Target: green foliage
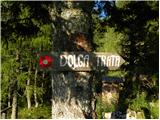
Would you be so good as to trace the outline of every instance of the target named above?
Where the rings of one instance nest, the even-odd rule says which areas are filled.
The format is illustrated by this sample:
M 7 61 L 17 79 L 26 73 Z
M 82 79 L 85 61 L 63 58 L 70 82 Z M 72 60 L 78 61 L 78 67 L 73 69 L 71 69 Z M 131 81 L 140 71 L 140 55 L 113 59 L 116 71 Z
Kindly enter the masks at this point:
M 99 97 L 97 97 L 96 110 L 97 115 L 98 119 L 102 119 L 103 117 L 102 112 L 103 114 L 102 103 L 102 99 L 100 95 Z
M 44 106 L 42 106 L 41 104 L 40 106 L 36 108 L 34 107 L 30 108 L 32 109 L 23 108 L 20 110 L 18 114 L 20 120 L 21 119 L 51 119 L 51 106 L 42 105 Z
M 117 8 L 122 9 L 126 8 L 127 6 L 131 1 L 116 1 L 116 4 L 115 4 Z
M 42 77 L 42 73 L 38 72 L 37 79 L 36 78 L 37 83 L 36 87 L 34 82 L 35 78 L 35 69 L 37 66 L 37 59 L 38 59 L 36 55 L 38 52 L 42 51 L 42 49 L 46 48 L 46 50 L 51 50 L 52 44 L 51 40 L 52 41 L 51 37 L 52 31 L 49 21 L 50 18 L 46 16 L 48 16 L 47 8 L 44 3 L 26 2 L 13 1 L 11 2 L 3 1 L 1 5 L 2 5 L 1 14 L 2 12 L 2 52 L 1 50 L 2 56 L 2 83 L 1 81 L 2 88 L 1 92 L 2 96 L 1 103 L 2 101 L 2 108 L 6 107 L 7 106 L 8 94 L 12 94 L 12 88 L 16 87 L 14 85 L 13 87 L 13 82 L 16 82 L 16 86 L 18 95 L 18 106 L 20 106 L 20 112 L 23 106 L 24 110 L 26 106 L 26 89 L 29 92 L 31 99 L 35 97 L 33 97 L 33 93 L 34 91 L 37 95 L 37 99 L 43 99 L 43 95 L 47 91 L 43 89 L 47 86 L 49 85 L 45 85 L 44 88 L 40 85 L 45 81 L 38 80 Z M 17 55 L 16 51 L 19 51 L 19 59 L 17 62 L 16 58 L 16 54 Z M 45 114 L 45 109 L 48 109 L 45 107 L 40 107 Z M 28 86 L 27 84 L 27 80 L 30 80 L 30 84 Z M 34 110 L 38 115 L 38 108 Z M 20 72 L 14 72 L 18 70 Z M 47 112 L 45 115 L 47 116 Z M 48 116 L 52 116 L 50 115 L 48 114 Z M 11 89 L 10 91 L 8 90 Z M 45 117 L 48 118 L 50 117 Z
M 108 71 L 107 75 L 110 76 L 117 77 L 115 76 L 120 77 L 124 77 L 126 73 L 125 72 L 121 70 L 116 70 L 118 71 Z
M 15 62 L 15 59 L 11 59 L 10 57 L 6 56 L 4 56 L 1 67 L 2 67 L 1 69 L 2 73 L 2 77 L 1 84 L 2 88 L 1 86 L 1 93 L 2 97 L 1 99 L 2 105 L 3 103 L 4 105 L 7 100 L 8 92 L 11 82 L 14 81 L 14 76 L 16 76 L 16 73 L 15 73 L 13 68 L 17 68 L 15 67 L 19 65 Z
M 153 119 L 158 119 L 159 115 L 159 104 L 158 100 L 150 102 L 146 100 L 146 94 L 144 93 L 140 94 L 137 94 L 137 97 L 134 99 L 130 101 L 130 105 L 129 108 L 137 112 L 141 111 L 145 113 L 143 114 L 147 114 L 144 112 L 147 112 L 143 109 L 147 109 L 149 112 L 151 116 L 148 117 L 151 117 Z
M 51 38 L 51 25 L 47 24 L 42 25 L 40 26 L 40 30 L 36 36 L 32 38 L 32 42 L 31 43 L 34 48 L 45 48 L 47 50 L 48 49 L 49 51 L 52 45 Z
M 47 90 L 41 87 L 35 87 L 37 88 L 33 88 L 35 89 L 35 93 L 37 94 L 38 98 L 42 98 L 46 91 Z
M 158 1 L 147 1 L 147 5 L 150 6 L 151 10 L 156 11 L 158 11 L 159 7 L 159 5 L 158 3 L 157 5 Z
M 17 76 L 17 81 L 18 89 L 25 89 L 26 85 L 27 84 L 25 84 L 28 78 L 27 72 L 24 72 L 20 74 Z
M 136 111 L 137 112 L 143 110 L 140 108 L 148 108 L 149 106 L 148 102 L 146 100 L 146 94 L 144 93 L 142 94 L 137 94 L 136 98 L 130 101 L 131 103 L 129 107 L 130 109 Z
M 154 102 L 154 101 L 151 102 L 149 108 L 151 112 L 151 118 L 154 119 L 158 119 L 159 117 L 159 101 L 158 100 Z
M 110 27 L 106 27 L 105 30 L 107 32 L 100 33 L 96 33 L 93 41 L 95 45 L 96 44 L 98 47 L 97 46 L 96 51 L 106 52 L 110 52 L 115 53 L 119 52 L 119 45 L 120 41 L 124 38 L 124 35 L 121 33 L 116 32 L 115 28 L 116 29 L 117 28 Z M 102 34 L 101 37 L 99 37 L 100 35 L 98 34 Z
M 137 80 L 138 76 L 142 74 L 142 75 L 151 76 L 157 74 L 159 70 L 158 65 L 158 54 L 159 44 L 158 40 L 159 35 L 158 20 L 159 22 L 158 11 L 158 2 L 156 1 L 149 1 L 138 2 L 130 1 L 126 2 L 122 1 L 116 1 L 116 8 L 114 12 L 114 13 L 109 21 L 112 27 L 113 25 L 117 27 L 117 31 L 121 33 L 126 36 L 122 39 L 120 44 L 121 48 L 120 52 L 127 64 L 124 64 L 123 67 L 127 74 L 125 74 L 126 78 L 126 80 L 124 88 L 122 92 L 122 96 L 126 96 L 122 98 L 121 97 L 122 101 L 131 101 L 133 102 L 128 102 L 123 106 L 128 106 L 137 111 L 140 111 L 142 107 L 143 107 L 149 110 L 149 101 L 150 101 L 157 98 L 158 90 L 157 92 L 158 85 L 157 83 L 158 77 L 146 77 L 145 80 L 142 78 Z M 147 93 L 145 94 L 140 94 L 140 91 L 144 91 Z M 152 99 L 147 99 L 150 97 Z
M 104 101 L 103 102 L 101 96 L 99 96 L 98 98 L 97 96 L 96 110 L 96 114 L 97 112 L 98 119 L 102 119 L 103 117 L 103 113 L 112 112 L 116 110 L 116 108 L 115 104 L 110 104 Z
M 102 106 L 102 111 L 106 113 L 107 112 L 111 112 L 115 111 L 115 105 L 113 104 L 104 103 L 102 104 L 103 108 Z

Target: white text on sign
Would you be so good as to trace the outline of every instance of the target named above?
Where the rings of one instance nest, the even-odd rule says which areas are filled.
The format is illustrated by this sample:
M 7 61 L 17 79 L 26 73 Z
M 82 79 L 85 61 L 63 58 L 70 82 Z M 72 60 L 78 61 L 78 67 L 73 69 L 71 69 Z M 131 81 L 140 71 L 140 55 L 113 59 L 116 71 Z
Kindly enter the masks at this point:
M 76 68 L 83 67 L 89 67 L 89 55 L 87 55 L 79 54 L 78 56 L 74 55 L 60 55 L 60 67 L 68 66 L 74 69 Z M 106 55 L 99 55 L 96 57 L 97 61 L 96 59 L 97 64 L 96 64 L 97 66 L 112 67 L 119 67 L 120 65 L 120 56 L 116 55 L 104 56 Z

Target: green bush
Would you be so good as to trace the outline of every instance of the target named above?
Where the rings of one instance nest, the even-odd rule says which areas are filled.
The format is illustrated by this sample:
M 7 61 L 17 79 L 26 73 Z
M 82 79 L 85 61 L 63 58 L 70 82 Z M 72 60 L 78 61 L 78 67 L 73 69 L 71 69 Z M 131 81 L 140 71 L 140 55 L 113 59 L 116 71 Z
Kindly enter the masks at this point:
M 145 98 L 146 98 L 146 94 L 145 93 L 139 94 L 141 93 L 138 93 L 136 98 L 132 100 L 131 99 L 131 104 L 129 106 L 130 109 L 136 111 L 136 112 L 141 111 L 143 111 L 141 109 L 142 107 L 147 108 L 149 108 L 149 105 Z
M 113 104 L 104 103 L 103 102 L 102 107 L 103 112 L 107 113 L 105 112 L 111 112 L 115 111 L 115 105 Z
M 25 119 L 23 118 L 28 119 L 51 119 L 51 106 L 47 106 L 43 105 L 45 106 L 40 106 L 36 108 L 35 107 L 29 108 L 31 109 L 24 108 L 20 110 L 19 109 L 18 118 L 21 119 Z
M 99 119 L 103 118 L 103 113 L 111 112 L 115 111 L 115 106 L 117 105 L 107 103 L 107 102 L 102 101 L 102 98 L 100 96 L 98 97 L 97 98 L 96 111 L 98 118 Z
M 141 111 L 142 112 L 143 111 L 144 113 L 143 108 L 144 108 L 148 110 L 150 114 L 149 117 L 149 118 L 154 119 L 158 119 L 159 117 L 159 104 L 158 100 L 155 102 L 153 101 L 149 103 L 150 102 L 146 100 L 146 94 L 144 93 L 140 94 L 138 94 L 136 98 L 132 100 L 131 104 L 130 104 L 129 108 L 137 112 Z
M 150 108 L 151 116 L 152 119 L 158 119 L 159 117 L 159 101 L 158 100 L 155 102 L 151 102 L 149 108 Z
M 97 99 L 96 107 L 96 111 L 98 119 L 101 119 L 103 117 L 102 114 L 103 110 L 102 109 L 102 100 L 101 96 L 98 96 Z

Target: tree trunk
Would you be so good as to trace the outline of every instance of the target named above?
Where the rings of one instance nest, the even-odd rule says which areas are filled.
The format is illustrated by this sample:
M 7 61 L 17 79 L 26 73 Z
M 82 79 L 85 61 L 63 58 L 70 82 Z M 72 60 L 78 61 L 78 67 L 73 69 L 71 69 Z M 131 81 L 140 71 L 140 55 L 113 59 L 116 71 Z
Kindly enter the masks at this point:
M 92 114 L 93 110 L 92 105 L 92 84 L 93 77 L 91 73 L 87 72 L 59 72 L 55 73 L 52 73 L 52 118 L 56 119 L 59 118 L 70 118 L 68 119 L 75 118 L 73 119 L 80 118 L 92 118 Z M 92 35 L 90 29 L 91 18 L 87 12 L 84 12 L 82 8 L 86 6 L 86 2 L 54 2 L 53 5 L 50 10 L 50 14 L 52 18 L 53 22 L 52 26 L 53 28 L 53 50 L 56 51 L 87 51 L 87 52 L 92 50 L 91 41 Z M 90 3 L 88 1 L 88 7 L 90 7 Z
M 26 94 L 27 100 L 27 105 L 29 110 L 31 107 L 31 94 L 30 83 L 31 69 L 31 60 L 29 64 L 28 75 L 29 77 L 27 81 L 27 86 L 26 90 L 27 94 L 26 92 L 27 96 Z
M 16 119 L 17 117 L 17 91 L 15 90 L 14 89 L 13 94 L 12 106 L 12 110 L 11 119 Z
M 31 100 L 30 89 L 29 84 L 30 86 L 30 79 L 28 79 L 27 82 L 27 89 L 26 87 L 27 91 L 27 104 L 29 110 L 31 107 Z
M 12 85 L 11 88 L 13 92 L 12 97 L 13 95 L 12 100 L 12 108 L 11 119 L 16 119 L 17 117 L 18 109 L 18 105 L 17 104 L 18 100 L 16 99 L 18 99 L 17 94 L 17 80 L 14 78 L 11 84 Z M 16 61 L 19 65 L 20 59 L 20 54 L 18 50 L 16 52 Z M 20 67 L 16 68 L 16 73 L 19 74 L 19 68 Z
M 36 68 L 35 73 L 34 86 L 34 95 L 35 107 L 39 107 L 38 106 L 37 93 L 36 86 L 37 88 L 37 72 L 38 72 Z
M 11 105 L 11 88 L 9 86 L 8 95 L 8 107 L 12 106 Z

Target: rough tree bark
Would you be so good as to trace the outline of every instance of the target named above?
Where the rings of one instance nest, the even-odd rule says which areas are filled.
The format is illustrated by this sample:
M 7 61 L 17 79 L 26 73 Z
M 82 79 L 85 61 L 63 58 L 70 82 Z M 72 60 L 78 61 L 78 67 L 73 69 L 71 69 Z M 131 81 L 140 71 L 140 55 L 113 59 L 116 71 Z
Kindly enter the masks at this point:
M 53 23 L 52 25 L 53 29 L 53 51 L 92 51 L 92 46 L 91 42 L 92 36 L 91 29 L 91 18 L 89 13 L 92 2 L 76 2 L 67 1 L 63 2 L 53 2 L 52 6 L 50 8 L 50 13 Z M 71 72 L 65 71 L 67 72 L 62 72 L 52 73 L 52 118 L 56 119 L 59 118 L 92 118 L 92 113 L 94 110 L 92 100 L 93 95 L 92 92 L 92 85 L 93 75 L 89 72 Z

